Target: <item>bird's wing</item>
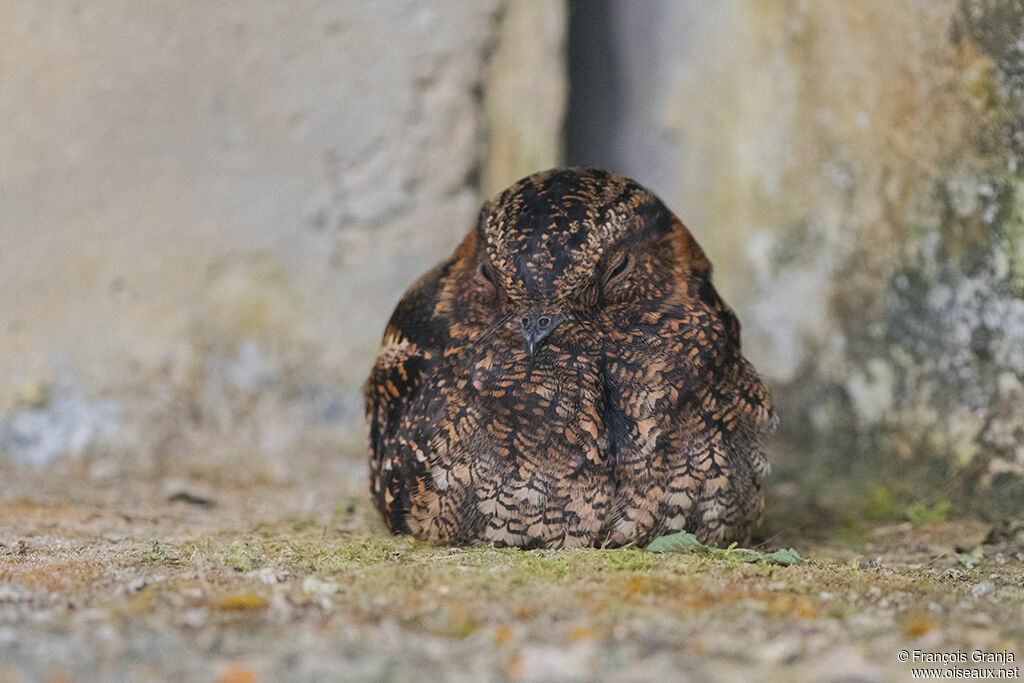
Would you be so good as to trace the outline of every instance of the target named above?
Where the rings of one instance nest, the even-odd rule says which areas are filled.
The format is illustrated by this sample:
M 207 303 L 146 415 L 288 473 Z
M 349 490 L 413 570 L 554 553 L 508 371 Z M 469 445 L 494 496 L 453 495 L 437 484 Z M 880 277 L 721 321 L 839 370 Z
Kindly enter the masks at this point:
M 696 388 L 693 398 L 698 420 L 693 427 L 693 437 L 684 453 L 684 461 L 699 472 L 701 483 L 690 527 L 705 542 L 721 543 L 731 539 L 742 539 L 759 521 L 763 510 L 762 481 L 770 468 L 761 444 L 762 435 L 774 428 L 776 420 L 768 388 L 749 361 L 742 356 L 740 344 L 740 326 L 737 318 L 716 292 L 708 279 L 696 287 L 699 301 L 694 307 L 685 334 L 688 359 L 686 385 Z
M 431 385 L 426 380 L 437 370 L 447 338 L 445 326 L 433 316 L 442 281 L 452 262 L 447 260 L 427 273 L 409 288 L 400 301 L 389 321 L 373 367 L 364 388 L 365 405 L 369 426 L 371 490 L 376 506 L 393 532 L 407 532 L 405 514 L 409 509 L 410 483 L 427 474 L 422 432 L 430 429 L 431 413 L 436 407 L 425 389 Z
M 698 295 L 710 314 L 711 325 L 724 328 L 725 338 L 712 335 L 717 341 L 710 349 L 710 358 L 717 371 L 716 391 L 723 402 L 722 406 L 731 419 L 757 435 L 775 428 L 778 419 L 773 408 L 768 388 L 753 366 L 741 353 L 741 326 L 734 312 L 723 300 L 711 283 L 709 269 L 700 274 L 700 284 L 697 290 Z

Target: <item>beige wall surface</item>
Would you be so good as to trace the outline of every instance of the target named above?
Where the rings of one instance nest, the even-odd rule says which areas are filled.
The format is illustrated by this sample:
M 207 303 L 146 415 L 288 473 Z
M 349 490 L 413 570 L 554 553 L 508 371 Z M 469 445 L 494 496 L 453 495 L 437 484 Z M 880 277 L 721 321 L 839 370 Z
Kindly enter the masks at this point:
M 640 16 L 628 2 L 612 3 L 618 62 L 626 74 L 613 157 L 618 166 L 659 190 L 691 228 L 717 266 L 716 281 L 743 321 L 745 351 L 772 383 L 782 417 L 783 439 L 775 441 L 777 477 L 806 482 L 812 472 L 824 480 L 802 489 L 832 486 L 836 496 L 861 496 L 866 483 L 929 498 L 954 493 L 965 506 L 984 505 L 1019 514 L 1024 493 L 1024 209 L 1024 4 L 1014 0 L 988 2 L 912 1 L 812 2 L 765 0 L 757 2 L 681 3 L 653 1 Z
M 0 451 L 0 462 L 47 462 L 66 454 L 88 454 L 99 477 L 127 459 L 148 465 L 239 461 L 285 478 L 309 461 L 362 453 L 360 388 L 387 316 L 404 287 L 451 248 L 471 224 L 481 199 L 528 172 L 560 162 L 567 87 L 564 48 L 570 17 L 565 3 L 531 1 L 224 3 L 20 2 L 0 3 Z M 1024 162 L 1024 8 L 1020 2 L 888 1 L 623 2 L 600 3 L 608 15 L 604 33 L 580 36 L 613 68 L 613 85 L 590 102 L 614 113 L 595 134 L 611 155 L 602 162 L 653 187 L 687 223 L 716 263 L 718 285 L 744 322 L 744 348 L 772 385 L 782 418 L 782 436 L 773 442 L 777 491 L 808 491 L 821 498 L 863 494 L 853 483 L 899 489 L 911 500 L 947 495 L 1005 506 L 1024 495 Z M 576 109 L 564 123 L 570 129 L 587 124 L 587 112 Z
M 108 450 L 126 452 L 141 462 L 261 456 L 273 474 L 285 475 L 307 453 L 362 449 L 360 389 L 390 309 L 414 276 L 451 250 L 476 217 L 480 174 L 508 184 L 525 163 L 501 139 L 528 139 L 529 164 L 553 165 L 558 161 L 563 104 L 565 10 L 560 3 L 453 0 L 443 2 L 145 3 L 127 1 L 47 2 L 17 1 L 0 3 L 0 416 L 0 450 L 16 461 L 42 463 L 58 455 Z M 487 86 L 543 79 L 550 101 L 534 107 Z M 529 39 L 535 60 L 524 65 L 502 57 Z M 505 120 L 491 122 L 489 110 L 502 110 Z

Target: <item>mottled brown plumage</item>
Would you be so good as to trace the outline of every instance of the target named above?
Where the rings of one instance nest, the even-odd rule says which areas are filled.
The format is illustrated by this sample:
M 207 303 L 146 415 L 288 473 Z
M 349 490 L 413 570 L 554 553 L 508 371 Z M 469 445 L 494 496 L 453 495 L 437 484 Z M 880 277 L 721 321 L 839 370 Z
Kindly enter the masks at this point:
M 711 284 L 711 264 L 682 223 L 649 191 L 631 180 L 596 169 L 570 168 L 535 174 L 522 180 L 483 207 L 477 224 L 451 256 L 413 284 L 393 313 L 365 390 L 370 430 L 371 489 L 375 503 L 392 531 L 452 542 L 482 542 L 529 547 L 645 544 L 657 536 L 686 529 L 708 543 L 746 539 L 763 512 L 762 476 L 769 470 L 758 438 L 775 423 L 767 388 L 740 351 L 739 323 Z

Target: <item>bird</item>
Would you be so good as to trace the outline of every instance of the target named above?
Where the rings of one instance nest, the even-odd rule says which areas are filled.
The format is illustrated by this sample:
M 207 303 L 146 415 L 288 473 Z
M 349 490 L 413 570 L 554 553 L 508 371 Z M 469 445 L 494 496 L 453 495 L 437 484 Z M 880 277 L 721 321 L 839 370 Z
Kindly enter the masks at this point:
M 711 262 L 688 230 L 653 192 L 623 175 L 595 168 L 569 167 L 538 172 L 519 181 L 482 206 L 475 225 L 450 256 L 418 279 L 403 295 L 388 322 L 364 391 L 369 434 L 370 491 L 389 531 L 443 543 L 546 548 L 645 546 L 657 537 L 685 531 L 714 546 L 748 541 L 764 515 L 763 479 L 770 469 L 761 440 L 778 422 L 766 384 L 740 350 L 740 323 L 713 286 Z

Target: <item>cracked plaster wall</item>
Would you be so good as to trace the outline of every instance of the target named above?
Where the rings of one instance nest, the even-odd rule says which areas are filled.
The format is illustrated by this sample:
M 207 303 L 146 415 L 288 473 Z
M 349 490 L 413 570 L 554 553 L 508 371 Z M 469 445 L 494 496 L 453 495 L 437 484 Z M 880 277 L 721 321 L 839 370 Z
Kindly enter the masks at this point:
M 509 184 L 524 164 L 553 166 L 559 159 L 564 82 L 561 53 L 566 12 L 560 2 L 477 0 L 231 4 L 105 0 L 58 3 L 17 0 L 0 5 L 0 446 L 0 460 L 41 463 L 59 455 L 119 451 L 145 464 L 212 463 L 236 455 L 282 478 L 314 456 L 362 450 L 360 389 L 391 308 L 413 278 L 451 250 L 476 217 L 482 183 Z M 547 96 L 544 102 L 525 100 L 514 93 L 540 84 Z M 507 55 L 526 49 L 533 59 L 522 63 Z
M 345 3 L 308 2 L 252 10 L 178 2 L 151 5 L 105 0 L 87 3 L 7 2 L 0 12 L 0 405 L 0 448 L 24 462 L 88 450 L 101 441 L 161 465 L 190 457 L 208 463 L 229 452 L 264 463 L 271 476 L 290 476 L 296 453 L 360 452 L 359 389 L 387 314 L 412 277 L 448 251 L 471 223 L 480 198 L 528 171 L 558 163 L 565 84 L 561 53 L 566 17 L 564 4 L 539 2 Z M 702 3 L 651 0 L 639 12 L 626 2 L 606 3 L 613 19 L 605 48 L 616 71 L 603 159 L 573 159 L 615 167 L 654 187 L 685 220 L 716 262 L 719 287 L 741 315 L 747 353 L 770 379 L 783 416 L 775 481 L 812 488 L 818 498 L 858 494 L 867 483 L 954 496 L 963 504 L 1018 512 L 1024 463 L 1024 113 L 1024 5 L 1015 0 L 822 3 L 796 0 Z
M 615 64 L 630 77 L 611 106 L 616 143 L 597 162 L 618 166 L 658 190 L 691 228 L 717 266 L 716 281 L 743 321 L 745 350 L 771 382 L 782 416 L 783 434 L 774 443 L 777 481 L 791 481 L 828 503 L 831 497 L 863 495 L 864 484 L 889 486 L 914 499 L 951 495 L 964 506 L 1020 513 L 1024 492 L 1024 282 L 1024 4 L 1018 0 L 813 2 L 798 0 L 765 0 L 761 2 L 652 2 L 640 16 L 625 2 L 611 3 Z

